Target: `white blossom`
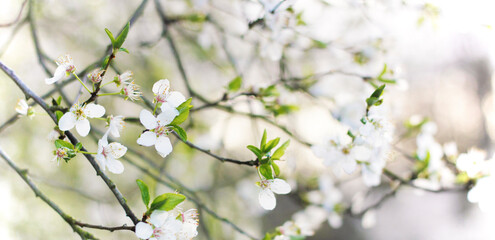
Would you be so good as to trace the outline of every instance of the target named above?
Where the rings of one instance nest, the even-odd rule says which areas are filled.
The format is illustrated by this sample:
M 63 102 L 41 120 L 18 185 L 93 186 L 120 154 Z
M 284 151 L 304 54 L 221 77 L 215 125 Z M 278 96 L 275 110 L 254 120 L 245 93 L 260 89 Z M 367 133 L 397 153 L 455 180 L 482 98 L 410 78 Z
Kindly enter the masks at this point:
M 27 116 L 31 118 L 34 117 L 35 112 L 34 109 L 27 104 L 26 100 L 22 99 L 19 99 L 17 102 L 15 109 L 19 114 Z
M 126 100 L 129 99 L 132 101 L 134 101 L 139 100 L 142 94 L 140 90 L 140 87 L 132 81 L 131 82 L 124 84 L 122 88 L 121 92 L 125 97 Z
M 87 75 L 87 76 L 89 80 L 93 83 L 98 83 L 102 81 L 102 75 L 105 71 L 102 69 L 96 69 Z
M 141 239 L 160 240 L 190 240 L 197 236 L 198 214 L 196 209 L 190 209 L 186 211 L 177 213 L 175 210 L 168 211 L 156 210 L 150 215 L 149 222 L 139 222 L 136 226 L 135 232 L 137 237 Z
M 124 167 L 122 163 L 117 159 L 123 156 L 127 152 L 127 148 L 121 144 L 116 142 L 108 143 L 107 134 L 105 134 L 98 142 L 98 149 L 96 157 L 103 171 L 107 168 L 111 172 L 115 174 L 120 174 L 124 171 Z
M 117 87 L 120 87 L 122 85 L 127 85 L 132 82 L 133 78 L 133 72 L 131 71 L 125 71 L 125 72 L 119 75 L 115 76 L 114 81 L 116 83 Z
M 153 86 L 152 90 L 155 95 L 155 101 L 159 103 L 162 103 L 161 107 L 161 111 L 163 112 L 170 111 L 177 111 L 176 108 L 186 100 L 183 94 L 177 91 L 170 91 L 170 83 L 168 79 L 164 79 L 157 81 Z
M 124 117 L 119 115 L 120 116 L 114 116 L 112 115 L 108 118 L 110 118 L 109 125 L 109 129 L 106 131 L 109 133 L 113 136 L 116 137 L 120 137 L 120 133 L 123 129 L 125 126 L 125 124 Z
M 272 210 L 275 208 L 276 204 L 276 199 L 274 193 L 279 194 L 287 194 L 291 191 L 291 187 L 290 186 L 285 180 L 279 179 L 275 179 L 262 180 L 259 184 L 259 185 L 261 189 L 259 193 L 259 202 L 262 207 L 267 210 Z
M 495 185 L 495 177 L 492 175 L 483 177 L 476 181 L 476 185 L 468 192 L 467 197 L 468 201 L 472 203 L 478 203 L 479 208 L 484 212 L 495 213 L 495 204 L 494 206 L 495 198 L 495 191 L 494 193 Z
M 60 119 L 58 124 L 61 131 L 67 131 L 75 127 L 78 133 L 82 136 L 87 136 L 90 130 L 90 121 L 86 118 L 97 118 L 102 117 L 105 113 L 105 109 L 103 106 L 96 104 L 91 103 L 87 104 L 79 105 L 81 104 L 76 104 L 69 109 L 69 111 L 64 114 Z
M 342 168 L 345 172 L 349 174 L 353 172 L 356 168 L 357 164 L 356 160 L 365 161 L 369 159 L 371 152 L 367 147 L 354 145 L 355 144 L 350 143 L 350 138 L 346 138 L 342 139 L 334 138 L 328 141 L 323 145 L 315 145 L 311 147 L 314 154 L 318 157 L 324 159 L 324 164 L 327 166 L 332 166 L 338 169 Z M 341 143 L 346 142 L 347 139 L 349 143 Z
M 174 118 L 178 115 L 178 111 L 169 111 L 163 112 L 156 117 L 149 111 L 143 109 L 140 114 L 140 121 L 147 130 L 137 139 L 137 143 L 144 146 L 151 146 L 155 145 L 155 148 L 160 155 L 160 156 L 165 157 L 172 152 L 172 145 L 170 139 L 168 138 L 168 134 L 170 131 L 167 125 L 172 122 Z
M 485 161 L 486 157 L 486 153 L 484 151 L 475 148 L 471 149 L 466 153 L 464 153 L 460 154 L 456 162 L 456 165 L 459 170 L 464 171 L 465 171 L 467 175 L 471 178 L 473 178 L 484 170 L 485 167 L 487 167 L 487 162 Z
M 45 79 L 45 83 L 48 84 L 52 84 L 68 76 L 72 73 L 76 71 L 76 68 L 70 55 L 66 54 L 67 55 L 61 56 L 59 57 L 56 62 L 58 66 L 55 71 L 53 76 L 54 77 Z

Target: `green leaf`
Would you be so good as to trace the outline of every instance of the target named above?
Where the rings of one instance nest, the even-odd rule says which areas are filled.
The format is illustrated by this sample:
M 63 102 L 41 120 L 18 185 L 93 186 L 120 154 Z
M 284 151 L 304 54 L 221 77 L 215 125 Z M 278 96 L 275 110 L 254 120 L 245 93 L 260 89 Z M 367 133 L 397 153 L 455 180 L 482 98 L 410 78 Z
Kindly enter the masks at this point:
M 150 200 L 149 188 L 148 187 L 142 180 L 138 179 L 137 178 L 136 182 L 140 190 L 141 194 L 142 200 L 148 210 L 148 208 Z
M 157 197 L 153 200 L 149 209 L 147 213 L 151 214 L 150 213 L 155 210 L 160 210 L 169 211 L 173 209 L 179 204 L 185 200 L 187 198 L 183 195 L 174 193 L 166 193 Z
M 60 119 L 63 115 L 64 114 L 60 111 L 56 111 L 55 114 L 57 118 L 57 122 L 59 122 Z
M 82 148 L 82 144 L 83 143 L 79 142 L 75 145 L 75 150 L 77 150 L 77 151 L 81 149 Z
M 56 101 L 56 102 L 58 106 L 61 105 L 62 100 L 62 96 L 59 96 Z
M 114 50 L 115 49 L 120 49 L 125 41 L 127 37 L 130 25 L 129 21 L 119 35 L 115 40 Z
M 262 164 L 261 166 L 260 164 L 259 170 L 260 174 L 266 178 L 267 179 L 273 179 L 273 175 L 271 166 L 268 164 Z
M 172 126 L 172 130 L 174 130 L 184 142 L 187 141 L 187 134 L 184 129 L 179 126 L 175 125 L 169 125 Z
M 115 44 L 115 39 L 113 35 L 109 29 L 105 28 L 105 32 L 106 32 L 111 41 L 113 47 Z
M 228 85 L 228 89 L 230 92 L 234 92 L 238 91 L 241 87 L 242 83 L 242 78 L 241 76 L 237 76 L 237 77 L 230 81 Z
M 370 98 L 373 97 L 378 99 L 381 96 L 386 85 L 384 84 L 382 85 L 375 90 L 370 97 Z
M 187 100 L 177 107 L 178 112 L 179 110 L 179 115 L 168 125 L 179 125 L 183 123 L 183 122 L 187 120 L 189 114 L 189 110 L 193 107 L 190 104 L 192 100 L 192 98 L 187 99 Z
M 261 150 L 256 147 L 252 145 L 248 145 L 247 148 L 253 152 L 257 157 L 259 159 L 261 159 L 263 155 L 263 152 L 262 154 Z
M 290 140 L 288 140 L 282 144 L 273 154 L 271 158 L 273 160 L 278 160 L 285 154 L 285 150 L 286 150 L 290 143 Z
M 266 128 L 263 133 L 263 134 L 260 144 L 260 149 L 263 149 L 265 146 L 266 145 L 267 133 Z
M 377 78 L 377 79 L 381 79 L 386 73 L 388 68 L 387 69 L 387 64 L 384 64 L 384 66 L 381 72 Z
M 120 49 L 119 47 L 119 52 L 125 52 L 129 54 L 129 53 L 128 49 L 121 47 Z
M 55 140 L 55 145 L 57 149 L 60 148 L 64 147 L 70 149 L 72 149 L 73 151 L 74 147 L 73 144 L 69 142 L 64 141 L 59 139 Z
M 274 169 L 275 176 L 279 176 L 280 174 L 280 170 L 279 166 L 275 163 L 272 163 L 273 171 Z
M 277 139 L 274 139 L 270 141 L 266 144 L 264 149 L 261 150 L 266 153 L 267 153 L 277 146 L 280 140 L 280 138 L 275 138 Z

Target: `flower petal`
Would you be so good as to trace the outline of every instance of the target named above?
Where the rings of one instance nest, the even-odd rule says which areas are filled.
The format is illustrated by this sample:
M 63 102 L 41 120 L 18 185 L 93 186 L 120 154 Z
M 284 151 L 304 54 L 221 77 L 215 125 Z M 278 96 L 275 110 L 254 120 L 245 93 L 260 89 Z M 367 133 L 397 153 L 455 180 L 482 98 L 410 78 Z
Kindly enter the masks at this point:
M 158 81 L 153 85 L 152 89 L 153 93 L 158 94 L 156 95 L 164 94 L 168 93 L 170 87 L 170 83 L 168 79 L 163 79 Z
M 95 157 L 99 164 L 101 169 L 104 171 L 105 171 L 107 163 L 107 161 L 105 157 L 104 158 L 103 154 L 98 153 Z
M 111 154 L 112 157 L 116 159 L 121 157 L 126 153 L 127 149 L 125 146 L 117 142 L 112 142 L 105 148 L 106 152 Z
M 270 189 L 262 189 L 259 194 L 259 202 L 262 207 L 267 210 L 272 210 L 275 208 L 276 204 L 276 199 L 273 193 Z
M 146 110 L 143 109 L 140 113 L 140 121 L 145 128 L 148 129 L 153 129 L 157 127 L 158 125 L 157 120 L 150 111 Z
M 45 79 L 45 83 L 48 84 L 52 84 L 62 79 L 66 76 L 66 69 L 64 65 L 59 65 L 56 69 L 52 78 L 49 78 Z
M 138 238 L 143 239 L 147 239 L 151 237 L 153 233 L 153 229 L 151 225 L 143 222 L 139 222 L 136 226 L 135 229 L 135 233 Z
M 155 142 L 155 147 L 157 151 L 163 158 L 167 156 L 167 155 L 171 153 L 173 148 L 171 142 L 169 138 L 165 136 L 160 136 L 159 138 L 158 136 L 156 143 Z
M 347 157 L 343 159 L 341 165 L 342 163 L 342 167 L 347 174 L 351 174 L 355 170 L 357 166 L 357 162 L 351 157 Z
M 277 194 L 287 194 L 291 191 L 291 187 L 290 186 L 285 180 L 279 179 L 273 179 L 270 184 L 269 187 L 271 190 L 272 191 Z
M 90 123 L 88 119 L 83 119 L 76 121 L 76 124 L 75 124 L 77 132 L 82 136 L 87 136 L 90 130 Z
M 175 108 L 173 108 L 166 104 L 163 104 L 161 108 L 162 112 L 162 113 L 157 116 L 157 118 L 159 125 L 166 125 L 170 123 L 174 120 L 175 117 L 179 115 L 179 111 Z
M 74 128 L 74 127 L 76 123 L 76 116 L 75 114 L 71 112 L 66 112 L 60 119 L 58 125 L 59 125 L 59 129 L 63 131 L 66 131 L 71 129 Z
M 169 216 L 169 213 L 166 211 L 158 210 L 154 210 L 150 216 L 150 222 L 156 227 L 161 227 L 165 222 Z
M 185 96 L 181 93 L 177 91 L 171 91 L 166 100 L 168 104 L 174 108 L 176 108 L 186 100 Z
M 123 173 L 124 169 L 124 167 L 121 161 L 115 159 L 111 157 L 107 157 L 107 166 L 109 171 L 115 174 L 119 174 Z
M 141 134 L 140 138 L 137 139 L 137 143 L 140 145 L 145 146 L 151 146 L 155 144 L 157 139 L 156 133 L 148 131 Z
M 92 118 L 97 118 L 102 117 L 105 113 L 105 109 L 103 106 L 96 104 L 90 103 L 91 104 L 87 104 L 84 108 L 84 111 L 87 117 Z

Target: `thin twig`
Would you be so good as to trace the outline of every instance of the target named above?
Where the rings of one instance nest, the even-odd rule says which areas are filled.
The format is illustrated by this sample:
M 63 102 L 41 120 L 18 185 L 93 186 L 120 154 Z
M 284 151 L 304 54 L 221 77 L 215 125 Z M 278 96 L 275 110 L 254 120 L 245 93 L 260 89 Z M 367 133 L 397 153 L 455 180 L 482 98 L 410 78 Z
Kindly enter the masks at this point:
M 52 201 L 43 193 L 39 190 L 35 184 L 31 181 L 27 175 L 27 170 L 20 169 L 6 154 L 0 147 L 0 156 L 6 161 L 9 166 L 17 172 L 17 173 L 32 190 L 35 194 L 36 197 L 38 197 L 53 209 L 60 216 L 69 224 L 73 231 L 77 233 L 80 237 L 80 238 L 84 240 L 89 239 L 98 239 L 89 233 L 83 230 L 75 224 L 75 220 L 70 216 L 61 210 L 59 206 Z
M 125 211 L 127 216 L 131 219 L 134 224 L 138 224 L 139 220 L 134 214 L 128 205 L 125 199 L 120 192 L 117 187 L 109 177 L 106 174 L 102 172 L 98 164 L 95 160 L 92 155 L 84 154 L 84 155 L 96 171 L 97 175 L 101 177 L 106 184 L 110 189 L 122 207 Z M 18 86 L 22 90 L 25 95 L 27 99 L 31 98 L 41 106 L 46 112 L 51 117 L 55 124 L 57 124 L 57 119 L 53 112 L 49 108 L 48 106 L 43 100 L 24 84 L 12 70 L 0 62 L 0 67 Z M 74 145 L 79 142 L 75 137 L 70 131 L 66 131 L 65 134 Z M 80 149 L 87 152 L 84 147 Z
M 19 20 L 21 16 L 25 6 L 27 4 L 27 0 L 23 0 L 25 1 L 23 2 L 19 11 L 18 14 L 14 20 L 8 23 L 2 24 L 0 24 L 0 28 L 5 27 L 9 27 L 17 23 Z

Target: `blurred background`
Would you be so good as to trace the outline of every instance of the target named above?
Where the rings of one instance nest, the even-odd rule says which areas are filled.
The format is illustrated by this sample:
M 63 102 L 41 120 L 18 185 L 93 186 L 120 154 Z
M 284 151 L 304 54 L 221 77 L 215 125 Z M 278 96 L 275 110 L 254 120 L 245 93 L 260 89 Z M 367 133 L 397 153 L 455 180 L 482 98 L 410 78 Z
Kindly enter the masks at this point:
M 192 142 L 219 155 L 248 161 L 254 157 L 245 146 L 258 143 L 265 128 L 270 138 L 293 139 L 282 163 L 282 175 L 295 188 L 313 180 L 320 174 L 330 172 L 302 141 L 314 144 L 345 129 L 338 119 L 351 125 L 361 119 L 365 99 L 374 89 L 362 79 L 379 75 L 386 63 L 397 83 L 388 87 L 384 98 L 387 115 L 394 125 L 396 138 L 406 131 L 403 123 L 412 116 L 426 117 L 436 123 L 438 130 L 435 136 L 439 143 L 456 142 L 460 153 L 477 146 L 492 155 L 495 117 L 492 83 L 495 52 L 494 2 L 479 0 L 400 1 L 396 0 L 298 0 L 292 7 L 297 23 L 283 23 L 292 32 L 273 35 L 274 29 L 267 20 L 265 24 L 249 24 L 264 16 L 262 1 L 238 0 L 161 0 L 157 1 L 106 0 L 69 1 L 55 0 L 1 0 L 0 5 L 0 60 L 15 71 L 23 81 L 40 96 L 54 88 L 44 83 L 47 74 L 40 61 L 52 72 L 56 69 L 54 59 L 68 52 L 73 58 L 78 72 L 101 61 L 110 42 L 103 29 L 108 28 L 115 34 L 138 12 L 124 46 L 131 54 L 118 53 L 113 69 L 105 77 L 106 82 L 120 72 L 131 70 L 145 97 L 152 98 L 151 86 L 159 79 L 169 79 L 173 89 L 189 95 L 169 41 L 165 38 L 164 24 L 157 9 L 161 9 L 171 20 L 167 24 L 193 90 L 212 102 L 221 99 L 229 82 L 237 76 L 242 76 L 241 92 L 256 91 L 275 83 L 280 94 L 274 102 L 274 106 L 292 106 L 291 111 L 274 110 L 256 98 L 242 96 L 222 104 L 233 108 L 237 114 L 213 107 L 193 112 L 187 124 L 188 137 Z M 152 148 L 138 146 L 135 142 L 144 128 L 128 123 L 119 141 L 138 152 L 127 154 L 124 175 L 109 174 L 139 217 L 144 210 L 135 181 L 138 177 L 148 183 L 155 195 L 176 190 L 157 183 L 128 161 L 150 170 L 171 181 L 179 182 L 197 194 L 207 206 L 256 237 L 282 224 L 303 207 L 290 196 L 277 196 L 278 207 L 270 212 L 264 211 L 257 202 L 256 172 L 254 168 L 223 163 L 173 140 L 174 152 L 163 160 Z M 27 168 L 32 181 L 68 214 L 84 222 L 110 226 L 131 224 L 107 187 L 84 158 L 79 156 L 68 163 L 52 162 L 54 146 L 47 137 L 55 126 L 39 107 L 35 107 L 37 114 L 33 119 L 23 117 L 0 128 L 0 146 L 22 168 Z M 416 189 L 404 188 L 377 208 L 367 221 L 345 215 L 342 227 L 333 230 L 325 221 L 311 239 L 494 239 L 495 215 L 481 212 L 476 204 L 468 203 L 465 192 L 426 193 Z M 78 239 L 67 224 L 51 209 L 36 197 L 22 180 L 4 161 L 0 161 L 0 239 Z M 371 191 L 363 185 L 358 172 L 338 184 L 348 205 L 359 195 L 366 193 L 365 203 L 371 204 L 390 187 L 387 181 Z M 16 115 L 15 106 L 23 94 L 5 74 L 0 73 L 0 125 Z M 206 239 L 205 228 L 212 239 L 247 239 L 227 225 L 202 211 L 203 226 L 197 239 Z M 111 114 L 137 118 L 143 103 L 108 97 L 98 100 Z M 133 232 L 88 230 L 102 239 L 136 239 Z M 413 166 L 398 153 L 387 164 L 399 173 L 407 173 Z M 78 98 L 80 86 L 75 80 L 63 87 L 70 104 Z M 259 114 L 291 130 L 293 137 L 264 120 L 250 117 L 241 113 Z M 414 153 L 416 146 L 413 138 L 401 141 L 397 146 L 407 152 Z M 81 140 L 87 148 L 96 150 L 96 143 L 90 136 Z M 103 131 L 105 126 L 103 122 L 92 121 L 93 128 Z M 291 78 L 302 80 L 285 84 L 279 80 Z M 197 107 L 205 104 L 195 98 L 192 103 Z M 283 45 L 283 54 L 277 52 Z M 195 207 L 191 201 L 186 207 Z

